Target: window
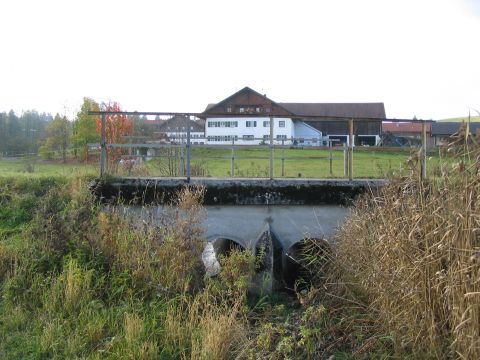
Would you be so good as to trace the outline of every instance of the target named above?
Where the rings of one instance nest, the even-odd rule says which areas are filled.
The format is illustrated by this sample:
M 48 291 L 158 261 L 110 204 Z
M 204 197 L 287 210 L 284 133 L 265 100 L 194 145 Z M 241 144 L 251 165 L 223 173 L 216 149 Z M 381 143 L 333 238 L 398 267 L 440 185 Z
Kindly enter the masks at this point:
M 263 138 L 264 141 L 270 140 L 270 135 L 264 135 Z
M 244 107 L 240 107 L 239 110 L 240 113 L 244 113 L 245 112 L 245 108 Z
M 261 112 L 261 107 L 256 107 L 256 112 L 259 113 Z
M 238 121 L 211 121 L 208 123 L 208 127 L 238 127 Z
M 247 141 L 254 140 L 254 135 L 243 135 L 243 140 L 249 140 Z
M 279 127 L 285 127 L 286 122 L 284 121 L 279 121 Z
M 271 110 L 268 106 L 265 111 L 266 111 L 268 114 Z
M 270 121 L 263 121 L 263 127 L 269 127 L 270 125 Z
M 277 135 L 276 138 L 278 140 L 285 140 L 287 139 L 287 135 Z
M 223 142 L 235 140 L 235 141 L 238 140 L 238 136 L 233 136 L 227 135 L 229 136 L 208 136 L 207 139 L 208 141 L 213 142 Z
M 255 121 L 246 121 L 246 127 L 255 127 L 257 126 L 257 122 Z
M 229 114 L 230 113 L 232 112 L 232 107 L 230 106 L 228 106 L 226 110 Z

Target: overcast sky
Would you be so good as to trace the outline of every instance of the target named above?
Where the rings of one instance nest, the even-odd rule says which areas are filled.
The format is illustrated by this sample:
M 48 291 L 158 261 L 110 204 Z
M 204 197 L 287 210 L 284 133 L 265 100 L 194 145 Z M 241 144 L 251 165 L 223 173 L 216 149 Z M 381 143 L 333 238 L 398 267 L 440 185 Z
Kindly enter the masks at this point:
M 116 100 L 128 111 L 203 111 L 208 102 L 218 102 L 246 85 L 279 102 L 385 102 L 387 117 L 437 119 L 467 115 L 469 107 L 480 110 L 480 0 L 298 0 L 294 1 L 264 0 L 121 1 L 91 0 L 0 0 L 0 111 L 34 109 L 53 113 L 66 111 L 69 116 L 77 111 L 85 95 L 100 101 Z

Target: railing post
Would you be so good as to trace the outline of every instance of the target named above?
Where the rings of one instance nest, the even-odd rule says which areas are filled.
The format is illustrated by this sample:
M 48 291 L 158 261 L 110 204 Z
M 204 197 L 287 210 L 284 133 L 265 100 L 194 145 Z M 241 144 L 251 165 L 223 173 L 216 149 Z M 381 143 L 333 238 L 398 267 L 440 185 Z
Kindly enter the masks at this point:
M 235 175 L 234 165 L 235 161 L 234 143 L 234 137 L 232 137 L 232 141 L 231 156 L 231 177 L 234 177 Z
M 349 154 L 348 159 L 349 159 L 348 163 L 349 167 L 348 171 L 349 175 L 349 180 L 353 180 L 353 144 L 354 140 L 353 135 L 353 119 L 349 119 Z
M 427 178 L 426 163 L 426 155 L 427 137 L 426 124 L 424 120 L 422 123 L 422 138 L 421 159 L 421 179 L 423 180 Z
M 107 152 L 106 151 L 106 142 L 105 121 L 105 114 L 101 114 L 101 138 L 100 142 L 101 146 L 100 163 L 100 176 L 103 177 L 106 171 Z
M 344 168 L 344 177 L 348 177 L 348 167 L 349 169 L 348 162 L 347 145 L 346 141 L 343 145 L 343 150 Z
M 190 183 L 191 173 L 191 148 L 190 129 L 190 120 L 188 116 L 186 116 L 187 120 L 187 139 L 186 144 L 187 158 L 186 173 L 187 179 L 187 183 Z
M 285 152 L 284 145 L 284 141 L 282 138 L 282 150 L 281 167 L 281 176 L 283 177 L 285 176 L 284 171 Z
M 184 151 L 184 147 L 182 146 L 180 146 L 180 172 L 179 176 L 182 177 L 184 176 L 185 172 L 185 166 Z
M 273 142 L 274 128 L 274 118 L 272 117 L 270 117 L 270 165 L 269 173 L 270 177 L 270 180 L 273 180 L 274 176 L 274 146 Z
M 333 166 L 332 161 L 333 163 L 332 152 L 332 141 L 330 140 L 328 141 L 329 151 L 329 161 L 330 175 L 333 176 Z

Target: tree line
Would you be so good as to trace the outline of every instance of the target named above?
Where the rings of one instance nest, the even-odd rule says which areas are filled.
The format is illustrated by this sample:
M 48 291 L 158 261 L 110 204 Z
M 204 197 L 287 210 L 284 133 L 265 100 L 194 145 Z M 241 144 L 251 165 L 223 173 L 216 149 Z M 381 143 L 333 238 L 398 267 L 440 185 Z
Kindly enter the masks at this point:
M 88 158 L 89 152 L 89 144 L 100 142 L 101 125 L 99 117 L 89 115 L 88 111 L 121 111 L 120 104 L 116 102 L 104 103 L 98 103 L 93 99 L 85 97 L 79 111 L 72 121 L 59 114 L 53 115 L 46 113 L 39 113 L 34 110 L 24 112 L 19 116 L 13 111 L 0 113 L 0 155 L 9 156 L 40 155 L 44 158 L 49 159 L 60 155 L 65 162 L 69 153 L 81 160 Z M 108 115 L 106 119 L 106 136 L 107 142 L 112 143 L 124 142 L 126 136 L 134 134 L 145 135 L 151 131 L 146 118 L 138 116 Z

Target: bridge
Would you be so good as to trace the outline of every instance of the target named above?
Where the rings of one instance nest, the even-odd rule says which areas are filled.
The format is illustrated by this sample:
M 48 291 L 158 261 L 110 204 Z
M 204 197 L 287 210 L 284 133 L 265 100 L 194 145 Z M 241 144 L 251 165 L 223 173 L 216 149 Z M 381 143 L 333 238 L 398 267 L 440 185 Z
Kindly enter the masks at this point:
M 299 269 L 299 258 L 306 238 L 322 239 L 326 245 L 332 243 L 335 230 L 341 225 L 348 213 L 348 207 L 357 196 L 366 192 L 375 192 L 385 184 L 385 180 L 361 179 L 352 180 L 344 179 L 233 179 L 198 178 L 187 181 L 181 178 L 119 178 L 107 181 L 98 181 L 93 187 L 98 198 L 104 202 L 121 200 L 122 204 L 136 205 L 155 204 L 159 206 L 130 212 L 131 217 L 160 219 L 168 204 L 174 200 L 177 193 L 185 186 L 205 186 L 204 207 L 206 215 L 201 224 L 205 231 L 206 244 L 203 259 L 208 275 L 215 275 L 220 269 L 219 256 L 228 254 L 233 247 L 251 250 L 253 254 L 258 254 L 261 250 L 264 257 L 264 270 L 259 274 L 257 283 L 261 283 L 270 290 L 284 286 L 292 287 Z
M 289 178 L 285 176 L 285 163 L 293 164 L 300 159 L 285 157 L 285 150 L 291 147 L 274 141 L 275 135 L 271 125 L 269 142 L 260 147 L 268 156 L 264 158 L 254 157 L 254 161 L 267 161 L 268 169 L 262 178 L 242 178 L 235 172 L 236 164 L 243 159 L 238 153 L 240 148 L 233 139 L 231 145 L 205 145 L 193 144 L 188 125 L 185 141 L 180 143 L 165 143 L 132 136 L 120 143 L 108 143 L 105 134 L 106 115 L 139 115 L 172 116 L 178 113 L 92 112 L 91 114 L 101 116 L 101 143 L 91 145 L 101 149 L 100 164 L 100 177 L 93 188 L 100 201 L 122 202 L 130 205 L 157 204 L 157 209 L 148 215 L 158 219 L 166 206 L 179 190 L 186 186 L 204 186 L 206 191 L 203 205 L 206 212 L 202 225 L 205 231 L 206 244 L 203 259 L 208 275 L 215 275 L 219 270 L 219 256 L 227 254 L 234 247 L 249 249 L 255 254 L 260 253 L 264 256 L 262 273 L 257 274 L 258 283 L 267 284 L 268 289 L 292 286 L 299 271 L 299 257 L 306 238 L 321 239 L 327 247 L 333 243 L 333 235 L 348 214 L 348 207 L 356 197 L 366 192 L 375 192 L 386 183 L 384 179 L 356 178 L 354 172 L 354 147 L 353 136 L 354 122 L 363 119 L 341 118 L 335 120 L 349 122 L 349 141 L 342 147 L 334 147 L 331 142 L 325 147 L 315 147 L 319 155 L 308 157 L 313 162 L 323 161 L 329 178 Z M 169 149 L 173 151 L 157 155 L 169 163 L 169 176 L 147 175 L 131 176 L 131 172 L 115 173 L 118 168 L 116 161 L 138 157 L 139 149 Z M 199 148 L 232 151 L 229 155 L 209 155 L 211 159 L 224 159 L 229 169 L 229 178 L 203 177 L 193 173 L 194 150 Z M 421 122 L 423 126 L 422 143 L 418 150 L 421 167 L 421 176 L 426 178 L 426 121 L 393 119 L 381 119 L 394 122 Z M 116 156 L 114 163 L 108 160 L 109 153 Z M 321 121 L 321 118 L 309 118 L 308 121 Z M 196 116 L 199 114 L 181 113 L 185 116 Z M 134 212 L 130 216 L 145 216 Z M 210 159 L 201 152 L 202 158 Z M 376 148 L 371 151 L 383 151 Z M 242 145 L 242 149 L 250 147 Z

